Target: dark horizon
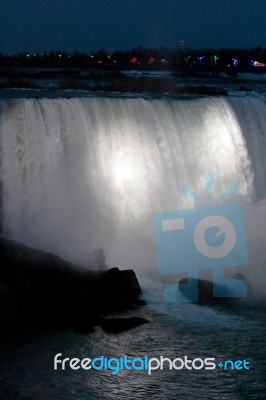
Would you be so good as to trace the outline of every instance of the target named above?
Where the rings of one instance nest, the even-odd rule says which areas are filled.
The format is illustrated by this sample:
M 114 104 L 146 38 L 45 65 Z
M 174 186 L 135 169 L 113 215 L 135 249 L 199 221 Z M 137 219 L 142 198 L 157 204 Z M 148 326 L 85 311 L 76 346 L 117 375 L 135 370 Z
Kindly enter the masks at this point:
M 109 54 L 106 49 L 100 49 L 92 53 L 74 51 L 73 53 L 66 52 L 60 49 L 52 50 L 48 52 L 32 54 L 26 52 L 13 55 L 4 55 L 0 53 L 0 67 L 38 66 L 77 67 L 89 68 L 98 67 L 106 67 L 117 70 L 123 68 L 133 67 L 138 68 L 142 67 L 152 69 L 159 68 L 175 70 L 178 69 L 197 69 L 226 70 L 230 69 L 242 71 L 247 71 L 260 66 L 260 72 L 264 72 L 266 65 L 266 49 L 259 46 L 249 49 L 203 49 L 199 50 L 193 49 L 184 49 L 182 45 L 177 48 L 170 48 L 163 46 L 159 48 L 149 48 L 139 47 L 122 51 L 116 50 Z
M 250 47 L 223 47 L 201 48 L 183 47 L 179 44 L 171 47 L 163 44 L 157 47 L 138 45 L 131 48 L 127 48 L 121 49 L 114 47 L 114 50 L 110 51 L 104 47 L 94 49 L 90 51 L 82 51 L 78 49 L 74 49 L 73 51 L 68 51 L 63 48 L 53 48 L 41 51 L 35 52 L 31 52 L 26 50 L 11 54 L 0 52 L 0 56 L 7 58 L 10 57 L 16 57 L 30 55 L 28 56 L 32 57 L 36 55 L 43 56 L 44 54 L 48 55 L 52 53 L 60 53 L 73 56 L 78 54 L 88 56 L 103 53 L 110 55 L 117 53 L 126 54 L 130 54 L 134 52 L 150 52 L 152 56 L 152 52 L 168 51 L 172 53 L 183 51 L 186 54 L 193 53 L 193 54 L 206 52 L 207 54 L 211 52 L 226 52 L 230 53 L 234 52 L 247 53 L 253 52 L 260 53 L 264 58 L 266 51 L 266 46 L 257 45 Z
M 172 48 L 178 48 L 180 40 L 184 41 L 184 47 L 189 49 L 232 48 L 254 48 L 258 46 L 265 47 L 266 39 L 266 32 L 264 28 L 266 17 L 266 5 L 264 0 L 223 0 L 133 0 L 126 2 L 122 0 L 78 0 L 74 3 L 70 0 L 26 0 L 22 2 L 18 0 L 2 0 L 0 4 L 0 23 L 1 27 L 0 48 L 0 53 L 8 55 L 25 52 L 36 53 L 58 49 L 71 53 L 77 51 L 89 53 L 98 49 L 104 48 L 109 52 L 116 50 L 120 51 L 141 46 L 147 48 L 158 48 L 162 45 Z

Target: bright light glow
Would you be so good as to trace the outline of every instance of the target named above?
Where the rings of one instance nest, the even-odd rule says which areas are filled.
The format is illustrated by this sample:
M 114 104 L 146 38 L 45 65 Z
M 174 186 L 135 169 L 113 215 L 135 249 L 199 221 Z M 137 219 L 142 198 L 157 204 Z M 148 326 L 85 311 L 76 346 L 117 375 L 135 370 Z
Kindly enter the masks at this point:
M 219 108 L 214 102 L 212 105 L 205 113 L 203 117 L 205 124 L 204 140 L 208 143 L 208 150 L 213 156 L 212 162 L 215 163 L 217 162 L 216 167 L 212 167 L 212 172 L 219 176 L 231 176 L 231 182 L 222 181 L 226 185 L 222 188 L 220 185 L 220 193 L 214 193 L 214 197 L 221 196 L 221 191 L 225 191 L 223 195 L 227 197 L 228 188 L 232 183 L 232 178 L 239 186 L 238 191 L 238 195 L 242 196 L 248 199 L 252 196 L 253 180 L 253 174 L 251 170 L 250 160 L 249 160 L 245 141 L 243 137 L 242 129 L 233 110 L 233 109 L 227 101 L 221 100 L 219 103 Z M 243 183 L 243 173 L 244 167 L 246 171 L 250 171 L 248 175 L 245 178 L 245 183 L 241 184 L 241 180 Z M 226 117 L 227 124 L 224 123 Z M 209 167 L 206 165 L 205 170 Z M 222 201 L 225 197 L 221 197 Z
M 215 55 L 213 57 L 214 65 L 216 65 L 218 60 L 219 60 L 219 56 Z
M 138 62 L 138 61 L 137 57 L 132 57 L 129 62 L 133 64 L 139 63 Z
M 258 61 L 256 61 L 252 59 L 251 60 L 250 62 L 251 66 L 256 67 L 265 67 L 266 65 L 266 64 Z
M 132 183 L 136 178 L 136 165 L 133 160 L 128 158 L 122 157 L 117 157 L 113 165 L 113 174 L 115 179 L 116 185 L 121 186 L 127 183 Z
M 205 56 L 197 56 L 197 62 L 199 63 L 203 63 Z

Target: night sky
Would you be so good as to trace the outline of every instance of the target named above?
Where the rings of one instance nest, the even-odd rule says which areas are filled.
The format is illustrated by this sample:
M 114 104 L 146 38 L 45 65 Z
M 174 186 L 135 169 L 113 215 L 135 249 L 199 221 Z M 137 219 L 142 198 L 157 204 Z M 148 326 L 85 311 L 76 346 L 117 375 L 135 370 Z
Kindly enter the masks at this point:
M 71 52 L 76 50 L 88 52 L 102 48 L 112 51 L 116 49 L 123 50 L 138 46 L 147 47 L 158 47 L 162 45 L 173 47 L 177 47 L 180 40 L 184 40 L 186 48 L 207 48 L 236 47 L 247 48 L 259 46 L 266 47 L 266 0 L 0 0 L 0 52 L 4 54 L 12 54 L 25 51 L 30 53 L 47 51 L 59 49 Z

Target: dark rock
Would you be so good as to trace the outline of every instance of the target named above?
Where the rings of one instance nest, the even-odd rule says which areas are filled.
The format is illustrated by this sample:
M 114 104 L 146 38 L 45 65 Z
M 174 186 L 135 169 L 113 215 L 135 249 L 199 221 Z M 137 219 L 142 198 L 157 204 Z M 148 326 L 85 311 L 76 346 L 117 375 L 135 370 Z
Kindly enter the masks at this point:
M 74 332 L 77 333 L 82 334 L 86 334 L 93 333 L 94 331 L 94 329 L 90 322 L 86 322 L 85 321 L 78 323 L 74 328 Z
M 136 299 L 135 304 L 138 306 L 143 306 L 147 304 L 148 303 L 144 300 L 139 298 L 140 299 Z
M 192 278 L 183 278 L 179 283 L 179 289 L 184 296 L 193 302 L 195 302 L 201 305 L 206 304 L 212 304 L 213 302 L 213 282 L 205 280 Z M 198 299 L 196 300 L 194 299 L 195 287 L 194 285 L 197 285 L 198 289 Z
M 0 255 L 1 259 L 0 274 L 0 284 L 4 288 L 0 293 L 0 313 L 4 319 L 8 314 L 13 315 L 23 324 L 39 321 L 45 321 L 50 324 L 64 326 L 75 326 L 78 331 L 90 331 L 90 325 L 83 322 L 94 320 L 99 313 L 104 315 L 110 312 L 125 311 L 143 303 L 140 298 L 141 290 L 135 273 L 131 270 L 120 271 L 117 267 L 103 271 L 93 271 L 75 266 L 52 254 L 30 248 L 0 237 Z M 98 263 L 103 268 L 105 264 L 105 257 L 102 249 L 98 249 L 94 254 Z M 15 302 L 18 296 L 19 301 Z
M 223 88 L 219 87 L 215 87 L 209 86 L 205 85 L 207 86 L 188 86 L 180 88 L 175 88 L 174 93 L 179 94 L 195 95 L 206 96 L 227 96 L 228 94 L 227 90 Z
M 12 321 L 16 318 L 18 310 L 18 295 L 15 290 L 5 285 L 1 284 L 0 285 L 0 320 L 1 322 L 6 321 Z
M 137 317 L 133 317 L 129 318 L 121 318 L 105 319 L 100 325 L 102 329 L 106 332 L 111 333 L 117 333 L 122 332 L 143 324 L 149 323 L 149 321 L 143 318 Z
M 235 304 L 242 300 L 242 298 L 232 297 L 226 285 L 218 284 L 208 280 L 192 278 L 183 278 L 179 283 L 179 289 L 184 296 L 190 300 L 200 305 L 208 305 L 212 306 L 219 305 L 230 305 Z M 240 274 L 235 274 L 234 276 L 226 278 L 229 280 L 234 279 L 241 281 L 247 285 L 248 293 L 248 297 L 250 296 L 251 288 L 246 279 Z M 195 300 L 195 287 L 199 288 L 198 289 L 198 293 L 197 300 Z M 214 293 L 219 293 L 219 292 L 223 294 L 223 297 L 215 297 Z

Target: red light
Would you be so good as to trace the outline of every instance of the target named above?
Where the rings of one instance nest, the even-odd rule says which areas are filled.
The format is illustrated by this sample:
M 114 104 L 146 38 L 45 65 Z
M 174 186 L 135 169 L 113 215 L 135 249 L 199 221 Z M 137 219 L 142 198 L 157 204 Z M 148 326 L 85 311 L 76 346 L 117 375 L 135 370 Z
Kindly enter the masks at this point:
M 138 62 L 137 57 L 132 57 L 130 61 L 130 63 L 135 64 Z

